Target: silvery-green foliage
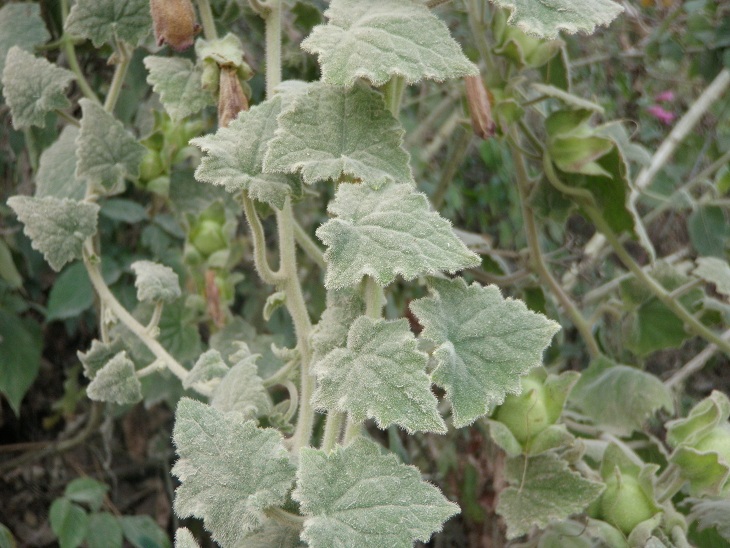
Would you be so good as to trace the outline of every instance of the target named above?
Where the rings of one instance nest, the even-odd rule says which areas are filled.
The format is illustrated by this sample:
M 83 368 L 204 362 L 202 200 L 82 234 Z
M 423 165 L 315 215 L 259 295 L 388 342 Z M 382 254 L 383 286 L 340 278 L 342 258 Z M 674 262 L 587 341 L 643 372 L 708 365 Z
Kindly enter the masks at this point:
M 215 62 L 222 66 L 230 66 L 241 67 L 244 63 L 244 50 L 240 39 L 235 34 L 229 33 L 222 38 L 209 40 L 200 37 L 195 44 L 196 57 L 201 60 L 210 60 Z
M 0 10 L 0 75 L 4 70 L 6 57 L 10 49 L 15 46 L 30 52 L 34 46 L 50 40 L 50 35 L 40 15 L 40 4 L 27 2 L 22 3 L 6 3 Z
M 302 48 L 318 55 L 324 82 L 344 86 L 352 86 L 358 78 L 364 78 L 377 86 L 383 85 L 393 76 L 403 76 L 408 83 L 414 83 L 423 79 L 442 80 L 478 74 L 478 68 L 466 58 L 446 27 L 422 2 L 415 0 L 333 0 L 325 14 L 328 19 L 327 25 L 318 25 L 302 44 Z
M 139 301 L 160 302 L 171 302 L 180 297 L 181 293 L 178 276 L 170 267 L 150 261 L 142 260 L 131 263 L 131 268 L 135 275 L 135 286 L 137 290 L 137 297 Z
M 300 529 L 282 524 L 272 519 L 268 519 L 264 523 L 261 529 L 246 537 L 244 541 L 237 548 L 300 548 L 305 547 L 308 545 L 300 540 Z
M 191 144 L 197 146 L 205 153 L 195 173 L 197 181 L 223 186 L 229 192 L 247 191 L 250 197 L 276 208 L 282 208 L 288 195 L 298 196 L 301 192 L 301 182 L 299 176 L 279 173 L 263 173 L 263 161 L 264 155 L 278 125 L 277 118 L 281 111 L 284 99 L 280 94 L 252 108 L 248 111 L 244 111 L 226 127 L 219 128 L 215 134 L 192 139 Z
M 727 296 L 730 296 L 730 266 L 726 260 L 714 257 L 700 257 L 696 260 L 698 267 L 694 270 L 694 274 L 711 283 L 715 284 L 717 291 Z
M 101 105 L 88 99 L 81 99 L 79 103 L 82 109 L 81 129 L 77 141 L 76 157 L 77 155 L 76 176 L 90 184 L 100 186 L 107 190 L 117 190 L 124 182 L 125 176 L 138 177 L 140 163 L 146 151 L 145 147 L 138 143 L 135 139 L 113 115 L 105 111 Z
M 77 356 L 82 363 L 84 374 L 88 379 L 93 379 L 98 371 L 115 356 L 123 350 L 123 343 L 118 338 L 112 341 L 107 343 L 97 340 L 93 340 L 90 348 L 86 353 L 78 352 Z
M 311 335 L 311 342 L 313 353 L 312 362 L 316 364 L 320 360 L 331 351 L 336 348 L 346 346 L 349 328 L 356 318 L 365 313 L 365 305 L 361 293 L 354 287 L 327 291 L 327 306 Z
M 89 398 L 96 401 L 113 402 L 119 404 L 129 404 L 138 402 L 142 399 L 141 384 L 139 380 L 135 375 L 134 363 L 128 358 L 125 351 L 121 351 L 110 360 L 97 372 L 87 388 L 87 394 Z
M 153 86 L 153 90 L 160 96 L 160 100 L 173 121 L 179 121 L 190 115 L 197 113 L 207 106 L 215 104 L 213 94 L 203 88 L 201 83 L 202 71 L 189 60 L 177 57 L 163 57 L 148 55 L 143 62 L 149 73 L 147 79 L 148 83 Z
M 400 124 L 385 107 L 381 94 L 364 85 L 358 85 L 348 89 L 317 83 L 308 85 L 306 92 L 298 94 L 279 116 L 275 136 L 269 144 L 264 161 L 264 170 L 268 172 L 301 173 L 305 183 L 310 184 L 320 181 L 338 180 L 342 174 L 358 179 L 375 186 L 387 181 L 413 181 L 409 163 L 409 154 L 401 147 L 404 131 Z
M 327 265 L 325 284 L 329 290 L 356 285 L 366 275 L 372 276 L 379 285 L 385 286 L 393 282 L 399 274 L 406 280 L 412 280 L 418 276 L 442 271 L 453 272 L 480 264 L 479 257 L 470 251 L 454 234 L 450 222 L 430 210 L 427 197 L 413 189 L 410 185 L 401 183 L 387 183 L 375 189 L 367 185 L 341 184 L 334 199 L 328 206 L 328 211 L 337 217 L 320 226 L 316 233 L 328 248 L 325 254 Z
M 483 287 L 476 283 L 468 286 L 463 279 L 445 280 L 433 278 L 429 282 L 433 295 L 411 302 L 411 309 L 424 327 L 421 337 L 438 345 L 433 353 L 439 364 L 432 374 L 433 382 L 445 389 L 453 411 L 454 425 L 458 427 L 466 426 L 489 411 L 492 406 L 502 403 L 507 393 L 520 393 L 520 377 L 542 363 L 542 353 L 561 326 L 542 315 L 529 311 L 522 301 L 503 298 L 497 286 Z
M 282 443 L 281 434 L 276 430 L 258 428 L 253 421 L 243 421 L 237 413 L 226 414 L 210 406 L 184 397 L 178 404 L 173 437 L 179 458 L 172 471 L 182 482 L 175 495 L 174 507 L 177 514 L 182 517 L 194 516 L 202 519 L 215 540 L 225 547 L 241 543 L 247 534 L 259 528 L 265 520 L 264 509 L 282 504 L 294 481 L 296 469 Z
M 225 375 L 229 370 L 229 368 L 218 351 L 211 349 L 202 354 L 188 373 L 183 381 L 183 388 L 188 389 L 197 383 L 209 381 L 213 379 L 219 379 Z
M 211 405 L 218 410 L 224 412 L 236 412 L 245 418 L 250 419 L 269 413 L 273 407 L 273 403 L 258 374 L 257 360 L 262 356 L 258 354 L 252 354 L 246 344 L 240 343 L 240 349 L 230 357 L 230 361 L 234 364 L 224 375 L 212 394 Z
M 28 128 L 33 125 L 41 127 L 45 126 L 45 118 L 47 113 L 56 109 L 64 109 L 71 105 L 65 94 L 65 89 L 74 77 L 73 73 L 65 69 L 55 66 L 43 58 L 38 58 L 14 45 L 8 53 L 2 74 L 3 94 L 12 114 L 13 124 L 16 129 Z
M 459 507 L 446 499 L 437 488 L 423 481 L 416 467 L 400 464 L 394 454 L 381 454 L 379 446 L 360 437 L 346 447 L 339 446 L 331 453 L 308 448 L 301 449 L 297 477 L 297 486 L 292 495 L 300 504 L 301 510 L 306 518 L 302 535 L 311 548 L 332 548 L 336 547 L 381 548 L 385 546 L 396 548 L 411 547 L 415 540 L 426 542 L 434 532 L 439 531 L 446 520 L 459 511 Z
M 199 548 L 198 544 L 190 530 L 184 527 L 180 527 L 182 528 L 178 528 L 175 534 L 175 548 Z
M 86 189 L 85 183 L 76 177 L 76 140 L 79 134 L 79 129 L 71 125 L 64 127 L 58 139 L 41 154 L 39 168 L 36 173 L 35 180 L 36 187 L 35 194 L 36 198 L 53 197 L 60 199 L 67 198 L 80 201 L 84 198 Z
M 437 401 L 431 390 L 431 381 L 425 370 L 428 363 L 428 356 L 417 349 L 417 342 L 406 319 L 388 321 L 362 316 L 356 319 L 349 330 L 346 348 L 336 348 L 315 364 L 314 371 L 318 379 L 318 386 L 314 396 L 315 405 L 323 409 L 347 412 L 352 419 L 359 422 L 369 418 L 374 418 L 379 427 L 384 429 L 394 423 L 410 432 L 419 431 L 446 433 L 446 427 L 437 409 Z
M 122 40 L 133 46 L 139 45 L 151 31 L 152 22 L 148 0 L 126 0 L 122 2 L 115 0 L 77 0 L 72 7 L 65 24 L 65 30 L 72 35 L 91 39 L 95 47 L 100 47 L 106 43 L 111 45 L 116 38 Z
M 32 247 L 41 252 L 48 263 L 57 273 L 67 263 L 81 257 L 83 241 L 96 233 L 99 208 L 98 204 L 50 197 L 40 198 L 33 198 L 25 196 L 14 196 L 7 202 L 24 225 L 24 232 L 31 239 Z

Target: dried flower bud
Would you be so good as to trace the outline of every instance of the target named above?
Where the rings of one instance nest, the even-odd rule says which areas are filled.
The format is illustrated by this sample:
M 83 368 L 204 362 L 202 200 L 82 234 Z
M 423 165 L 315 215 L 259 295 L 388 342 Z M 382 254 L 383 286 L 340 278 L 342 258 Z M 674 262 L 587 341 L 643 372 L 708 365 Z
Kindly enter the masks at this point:
M 466 94 L 470 112 L 472 126 L 475 134 L 483 139 L 491 138 L 495 133 L 495 123 L 492 117 L 490 95 L 483 82 L 480 76 L 465 76 Z
M 219 127 L 226 127 L 232 120 L 236 118 L 241 111 L 248 110 L 249 106 L 248 102 L 241 85 L 237 72 L 236 67 L 226 67 L 220 69 L 218 112 Z
M 190 0 L 150 0 L 150 8 L 153 24 L 155 37 L 158 45 L 165 43 L 177 51 L 185 50 L 193 44 L 195 37 L 200 31 L 200 26 L 197 22 L 194 8 Z

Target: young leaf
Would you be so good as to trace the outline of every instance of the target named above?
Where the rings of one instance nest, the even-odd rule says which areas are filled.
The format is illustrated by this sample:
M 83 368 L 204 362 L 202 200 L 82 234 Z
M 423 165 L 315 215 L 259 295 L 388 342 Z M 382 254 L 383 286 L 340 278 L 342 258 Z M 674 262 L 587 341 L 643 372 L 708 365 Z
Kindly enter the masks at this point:
M 320 360 L 333 349 L 346 346 L 348 331 L 355 319 L 365 313 L 365 305 L 360 292 L 352 288 L 327 291 L 327 306 L 311 335 L 311 343 L 313 351 L 312 363 L 316 364 Z
M 41 252 L 48 263 L 57 273 L 68 262 L 81 257 L 83 241 L 96 233 L 99 206 L 93 203 L 48 197 L 44 198 L 33 198 L 25 196 L 13 196 L 6 202 L 15 212 L 21 222 L 25 225 L 24 232 L 31 240 L 33 248 Z
M 51 197 L 61 199 L 66 198 L 79 201 L 84 199 L 86 188 L 85 183 L 76 177 L 76 142 L 79 132 L 78 128 L 68 124 L 63 129 L 58 139 L 41 154 L 39 166 L 35 179 L 36 187 L 34 196 L 38 198 Z
M 390 284 L 399 274 L 406 280 L 440 271 L 454 272 L 461 269 L 478 265 L 480 261 L 455 235 L 449 222 L 437 213 L 430 211 L 427 197 L 406 184 L 388 183 L 376 189 L 363 185 L 341 184 L 334 199 L 328 206 L 328 211 L 339 217 L 330 220 L 318 228 L 316 235 L 329 247 L 324 256 L 328 265 L 325 284 L 329 289 L 357 285 L 364 275 L 371 275 L 381 287 Z
M 48 41 L 51 37 L 40 14 L 40 4 L 27 2 L 20 3 L 6 3 L 0 10 L 0 75 L 4 70 L 6 58 L 9 51 L 13 46 L 17 46 L 26 51 L 31 51 L 34 46 Z
M 347 90 L 324 84 L 313 84 L 308 87 L 307 92 L 296 97 L 288 108 L 284 109 L 278 120 L 279 125 L 264 158 L 264 171 L 271 173 L 279 172 L 294 173 L 301 170 L 304 182 L 310 184 L 320 181 L 338 180 L 342 174 L 360 179 L 374 186 L 389 181 L 413 181 L 409 163 L 409 154 L 401 147 L 404 131 L 398 122 L 386 108 L 381 94 L 362 84 Z
M 278 95 L 248 110 L 244 111 L 226 127 L 220 128 L 215 134 L 192 139 L 191 143 L 206 153 L 196 171 L 195 176 L 198 181 L 223 186 L 230 192 L 248 191 L 250 197 L 276 208 L 282 208 L 288 195 L 298 196 L 301 191 L 301 182 L 299 177 L 277 173 L 263 173 L 263 159 L 269 142 L 273 137 L 278 124 L 277 118 L 281 111 L 283 98 Z
M 135 286 L 137 290 L 137 297 L 139 301 L 160 302 L 172 302 L 181 296 L 181 291 L 177 274 L 169 267 L 149 261 L 142 260 L 131 263 L 131 268 L 134 272 L 136 277 L 135 282 Z
M 84 374 L 87 378 L 92 379 L 96 376 L 97 372 L 109 361 L 123 350 L 124 346 L 120 339 L 115 339 L 108 343 L 105 343 L 98 340 L 93 340 L 90 349 L 85 353 L 77 352 L 77 356 L 83 365 Z
M 543 351 L 561 326 L 542 315 L 529 311 L 523 302 L 502 297 L 497 286 L 482 287 L 474 282 L 470 287 L 461 278 L 453 280 L 430 279 L 433 295 L 411 303 L 411 309 L 424 327 L 421 336 L 438 345 L 433 354 L 439 363 L 432 376 L 434 382 L 445 389 L 452 406 L 455 427 L 466 426 L 489 411 L 491 406 L 503 402 L 507 393 L 518 393 L 520 389 L 520 377 L 541 364 Z
M 256 363 L 260 354 L 251 354 L 246 343 L 239 343 L 242 348 L 230 358 L 236 364 L 229 369 L 216 387 L 211 398 L 211 406 L 224 413 L 233 412 L 241 413 L 245 418 L 250 419 L 269 413 L 273 407 L 273 403 L 260 378 L 257 373 L 258 369 Z
M 41 127 L 45 127 L 45 116 L 49 111 L 66 108 L 71 105 L 64 91 L 74 76 L 72 72 L 54 65 L 43 58 L 38 58 L 15 45 L 8 52 L 4 69 L 2 73 L 3 93 L 12 115 L 13 124 L 16 129 L 24 129 L 33 125 Z
M 358 78 L 365 78 L 377 87 L 383 85 L 393 76 L 403 76 L 408 84 L 425 79 L 442 80 L 478 74 L 477 68 L 464 56 L 458 43 L 453 40 L 447 27 L 423 3 L 413 0 L 333 0 L 325 14 L 329 24 L 316 26 L 310 36 L 301 45 L 305 50 L 318 55 L 324 83 L 342 86 L 352 86 Z
M 87 388 L 87 394 L 90 399 L 97 401 L 113 402 L 118 404 L 135 403 L 142 399 L 141 386 L 140 381 L 136 376 L 133 362 L 128 358 L 125 351 L 121 351 L 105 364 L 96 374 Z
M 698 265 L 694 272 L 694 274 L 715 285 L 718 292 L 730 297 L 730 266 L 727 261 L 713 257 L 701 257 L 696 260 Z
M 445 521 L 459 511 L 458 506 L 446 499 L 437 488 L 421 480 L 419 471 L 414 467 L 401 464 L 393 454 L 382 455 L 378 446 L 360 437 L 347 447 L 338 446 L 334 452 L 327 454 L 323 451 L 307 448 L 301 449 L 296 488 L 291 496 L 299 502 L 306 519 L 302 539 L 308 541 L 310 548 L 328 548 L 338 546 L 356 546 L 360 548 L 411 547 L 415 540 L 426 542 L 434 532 L 439 531 Z
M 93 184 L 102 186 L 108 190 L 117 188 L 122 185 L 125 176 L 138 177 L 139 166 L 147 148 L 137 142 L 133 136 L 125 130 L 123 124 L 103 109 L 101 105 L 85 98 L 78 101 L 82 108 L 81 130 L 77 142 L 77 157 L 76 176 Z
M 512 539 L 528 533 L 533 526 L 544 528 L 552 522 L 566 519 L 571 515 L 582 511 L 602 493 L 604 484 L 586 479 L 576 472 L 571 471 L 565 461 L 552 453 L 530 457 L 527 461 L 523 456 L 508 460 L 506 474 L 512 486 L 503 490 L 499 496 L 497 511 L 507 522 L 507 538 Z
M 417 342 L 406 319 L 389 321 L 361 316 L 352 324 L 347 337 L 347 348 L 336 348 L 315 365 L 314 371 L 319 381 L 314 397 L 315 404 L 322 409 L 348 412 L 355 421 L 363 421 L 367 418 L 374 418 L 380 428 L 384 429 L 395 423 L 410 432 L 419 431 L 446 433 L 446 427 L 437 409 L 437 401 L 430 388 L 431 382 L 425 371 L 429 356 L 417 350 Z
M 225 363 L 219 352 L 216 350 L 211 349 L 202 354 L 197 361 L 192 369 L 188 373 L 183 381 L 183 388 L 188 389 L 200 382 L 206 382 L 210 380 L 223 377 L 229 371 L 229 367 Z
M 58 541 L 61 548 L 75 548 L 81 544 L 85 537 L 88 529 L 88 516 L 84 509 L 65 498 L 57 498 L 51 505 L 49 513 L 49 519 L 51 528 L 58 538 Z
M 199 548 L 199 545 L 190 530 L 184 527 L 180 527 L 182 528 L 178 528 L 175 534 L 175 542 L 174 544 L 175 548 Z
M 195 516 L 202 519 L 215 540 L 224 546 L 239 545 L 246 535 L 260 526 L 266 520 L 263 512 L 266 508 L 283 503 L 294 480 L 295 470 L 282 443 L 282 436 L 274 429 L 258 429 L 252 421 L 243 421 L 235 414 L 225 414 L 207 405 L 184 397 L 178 404 L 173 439 L 180 457 L 172 471 L 182 482 L 176 491 L 174 507 L 179 517 Z
M 201 80 L 202 72 L 190 60 L 177 57 L 163 57 L 148 55 L 143 62 L 149 73 L 147 80 L 149 84 L 153 86 L 153 90 L 160 95 L 160 100 L 173 121 L 179 121 L 190 115 L 195 114 L 207 106 L 215 104 L 213 96 L 202 87 Z
M 133 46 L 138 46 L 151 31 L 152 22 L 148 0 L 128 0 L 121 2 L 114 0 L 77 0 L 72 7 L 65 24 L 65 30 L 70 34 L 91 39 L 95 47 L 101 47 L 104 43 L 113 44 L 115 38 L 123 40 Z
M 517 26 L 526 33 L 552 39 L 557 37 L 560 29 L 572 34 L 580 32 L 592 35 L 598 25 L 607 25 L 624 10 L 620 5 L 611 0 L 590 0 L 583 2 L 576 2 L 568 0 L 491 0 L 498 6 L 509 9 L 511 13 L 508 23 Z

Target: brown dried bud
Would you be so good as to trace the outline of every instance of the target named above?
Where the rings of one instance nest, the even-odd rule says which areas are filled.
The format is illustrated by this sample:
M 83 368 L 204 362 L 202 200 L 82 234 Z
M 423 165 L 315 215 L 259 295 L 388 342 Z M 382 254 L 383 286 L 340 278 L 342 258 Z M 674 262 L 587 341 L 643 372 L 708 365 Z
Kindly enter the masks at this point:
M 201 27 L 197 22 L 194 8 L 190 0 L 150 0 L 150 10 L 153 21 L 154 34 L 158 45 L 165 43 L 177 51 L 183 51 L 192 45 L 196 36 L 200 31 Z
M 244 93 L 238 76 L 236 67 L 225 66 L 220 68 L 218 111 L 218 115 L 219 127 L 226 127 L 230 122 L 236 118 L 241 111 L 248 110 L 249 106 L 248 101 Z
M 494 136 L 496 128 L 491 109 L 491 97 L 480 76 L 467 76 L 465 79 L 466 94 L 470 112 L 472 127 L 475 134 L 483 139 L 488 139 Z

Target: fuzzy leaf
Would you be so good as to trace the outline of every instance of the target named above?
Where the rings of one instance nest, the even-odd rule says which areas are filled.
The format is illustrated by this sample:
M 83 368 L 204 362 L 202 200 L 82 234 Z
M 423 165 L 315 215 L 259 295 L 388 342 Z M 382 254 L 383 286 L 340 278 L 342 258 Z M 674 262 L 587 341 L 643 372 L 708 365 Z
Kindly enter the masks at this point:
M 6 3 L 0 10 L 0 75 L 4 70 L 6 58 L 9 51 L 13 46 L 17 46 L 26 51 L 31 51 L 35 45 L 44 43 L 50 39 L 50 35 L 40 14 L 40 4 L 28 2 L 20 3 Z
M 141 384 L 135 373 L 134 363 L 127 357 L 126 351 L 122 351 L 106 363 L 96 374 L 87 388 L 87 394 L 90 399 L 97 401 L 112 402 L 120 404 L 135 403 L 142 399 Z
M 184 527 L 182 527 L 177 529 L 175 535 L 174 544 L 175 548 L 199 548 L 199 545 L 190 530 Z
M 671 447 L 676 447 L 681 444 L 694 445 L 716 427 L 727 422 L 730 415 L 730 400 L 727 395 L 717 390 L 713 390 L 710 395 L 693 407 L 687 417 L 676 419 L 666 423 L 667 433 L 667 441 Z
M 375 320 L 361 315 L 352 325 L 347 336 L 347 348 L 336 348 L 315 365 L 314 371 L 319 381 L 314 397 L 315 404 L 322 409 L 346 412 L 356 421 L 363 421 L 367 418 L 374 418 L 380 428 L 384 429 L 394 423 L 410 432 L 421 431 L 445 433 L 446 427 L 437 410 L 437 401 L 430 388 L 431 382 L 425 371 L 429 356 L 417 350 L 417 341 L 405 319 L 391 321 Z
M 496 510 L 507 522 L 507 538 L 512 539 L 527 533 L 534 526 L 544 528 L 552 522 L 566 519 L 573 514 L 581 512 L 600 495 L 604 488 L 603 484 L 589 480 L 570 470 L 566 462 L 552 453 L 530 457 L 525 464 L 525 457 L 510 459 L 507 464 L 507 477 L 512 485 L 501 492 Z
M 294 480 L 295 470 L 282 443 L 282 436 L 274 429 L 258 429 L 252 421 L 241 421 L 240 416 L 224 414 L 210 406 L 184 397 L 178 404 L 173 435 L 179 458 L 172 471 L 182 482 L 176 491 L 174 506 L 176 513 L 182 518 L 193 516 L 203 519 L 206 527 L 218 543 L 224 546 L 240 545 L 246 534 L 258 528 L 266 520 L 263 511 L 268 507 L 282 504 Z
M 195 47 L 196 57 L 201 60 L 211 60 L 221 66 L 240 67 L 244 65 L 244 51 L 242 41 L 234 34 L 228 33 L 223 38 L 208 40 L 202 38 L 196 39 Z
M 718 292 L 730 297 L 730 266 L 727 261 L 713 257 L 701 257 L 696 260 L 698 265 L 694 272 L 694 274 L 715 285 Z
M 283 98 L 278 95 L 242 113 L 226 127 L 220 128 L 215 134 L 192 139 L 191 143 L 206 153 L 195 173 L 195 178 L 199 181 L 221 186 L 233 193 L 243 190 L 248 191 L 251 198 L 281 209 L 288 195 L 299 195 L 301 191 L 301 183 L 298 176 L 275 173 L 262 173 L 262 167 L 264 155 L 278 125 L 277 118 L 282 108 Z
M 364 185 L 341 184 L 334 199 L 328 206 L 328 212 L 338 216 L 319 227 L 315 234 L 329 247 L 325 254 L 327 269 L 325 284 L 328 288 L 339 288 L 356 285 L 366 275 L 371 275 L 381 287 L 390 284 L 399 274 L 406 280 L 441 271 L 454 272 L 461 269 L 478 265 L 481 261 L 455 235 L 449 222 L 437 213 L 430 211 L 426 196 L 414 190 L 410 185 L 390 183 L 374 189 Z
M 15 45 L 8 52 L 4 69 L 2 73 L 3 92 L 7 104 L 10 108 L 14 126 L 17 130 L 34 126 L 45 127 L 45 117 L 47 113 L 56 109 L 63 109 L 70 106 L 70 102 L 66 96 L 64 91 L 74 76 L 72 72 L 54 65 L 43 58 L 38 58 Z
M 630 436 L 632 432 L 642 430 L 646 421 L 658 411 L 664 409 L 671 413 L 675 410 L 671 393 L 657 377 L 635 368 L 616 364 L 607 358 L 601 357 L 594 361 L 588 369 L 584 371 L 571 396 L 571 400 L 588 416 L 604 429 L 619 436 Z
M 214 97 L 202 87 L 201 80 L 202 72 L 190 60 L 177 57 L 162 57 L 150 55 L 144 58 L 144 64 L 149 72 L 147 81 L 160 96 L 160 100 L 173 121 L 179 121 L 190 115 L 195 114 L 207 106 L 214 104 Z
M 251 354 L 247 345 L 240 343 L 241 349 L 230 357 L 234 364 L 225 374 L 216 388 L 211 398 L 211 405 L 219 411 L 226 412 L 237 412 L 250 419 L 269 413 L 273 407 L 271 399 L 263 384 L 262 380 L 258 375 L 258 368 L 256 362 L 260 358 L 260 354 Z
M 541 364 L 543 351 L 561 326 L 542 315 L 530 312 L 522 301 L 503 298 L 497 286 L 483 287 L 475 283 L 468 287 L 463 279 L 448 280 L 432 279 L 430 283 L 434 295 L 411 302 L 411 309 L 424 327 L 421 337 L 432 341 L 438 346 L 433 354 L 439 363 L 432 376 L 434 382 L 445 389 L 452 406 L 455 427 L 466 426 L 489 411 L 490 407 L 503 402 L 507 393 L 518 393 L 520 389 L 520 377 Z
M 77 0 L 71 9 L 65 24 L 65 30 L 73 35 L 91 39 L 95 47 L 101 47 L 104 43 L 112 44 L 115 38 L 121 39 L 133 46 L 137 46 L 144 40 L 151 30 L 152 22 L 148 0 L 126 0 L 122 2 L 115 0 Z
M 81 130 L 77 142 L 77 157 L 76 176 L 93 184 L 100 185 L 108 190 L 117 188 L 124 183 L 124 176 L 138 177 L 140 163 L 146 151 L 146 147 L 137 142 L 131 134 L 125 130 L 123 124 L 104 110 L 102 106 L 88 99 L 82 99 L 78 102 L 82 108 Z
M 365 78 L 376 86 L 384 85 L 392 76 L 403 76 L 407 83 L 414 83 L 424 79 L 441 80 L 479 74 L 477 68 L 466 58 L 457 42 L 452 38 L 448 29 L 423 3 L 412 0 L 333 0 L 325 14 L 329 24 L 316 26 L 310 36 L 301 45 L 305 50 L 318 55 L 324 83 L 342 86 L 352 86 L 358 78 Z
M 66 198 L 79 201 L 85 197 L 86 184 L 75 176 L 76 166 L 76 140 L 79 134 L 79 128 L 69 125 L 64 127 L 58 139 L 41 154 L 39 167 L 35 179 L 36 186 L 35 197 L 39 198 L 48 197 L 54 197 L 59 199 Z
M 264 524 L 263 527 L 245 538 L 245 548 L 303 548 L 308 546 L 300 540 L 300 530 L 280 523 L 269 518 Z
M 692 447 L 680 446 L 670 455 L 669 462 L 681 468 L 681 476 L 688 481 L 688 490 L 691 496 L 710 495 L 719 495 L 730 477 L 730 463 L 717 451 L 703 451 Z
M 90 349 L 85 353 L 77 352 L 77 356 L 83 365 L 84 375 L 89 379 L 93 379 L 97 373 L 106 363 L 123 350 L 123 344 L 121 340 L 115 339 L 107 344 L 95 339 L 92 342 Z
M 526 33 L 552 39 L 557 37 L 560 29 L 572 34 L 580 32 L 588 34 L 592 34 L 597 26 L 608 25 L 624 10 L 620 5 L 611 0 L 588 0 L 584 2 L 576 2 L 572 0 L 491 0 L 497 5 L 512 11 L 508 23 L 517 26 Z
M 385 107 L 381 94 L 361 84 L 347 90 L 323 84 L 313 84 L 308 87 L 307 92 L 296 97 L 292 105 L 284 110 L 278 120 L 279 126 L 264 159 L 264 171 L 294 173 L 301 170 L 304 182 L 310 184 L 320 181 L 338 180 L 342 174 L 360 179 L 371 185 L 377 185 L 387 181 L 413 181 L 409 163 L 409 154 L 401 147 L 404 131 L 398 122 Z
M 14 196 L 6 202 L 15 212 L 21 222 L 25 225 L 24 232 L 31 240 L 33 248 L 41 252 L 48 263 L 57 273 L 68 262 L 81 257 L 83 241 L 96 233 L 99 205 L 92 203 L 75 201 L 67 199 L 60 200 L 52 197 L 40 198 L 33 198 L 25 196 Z
M 137 290 L 137 297 L 139 301 L 162 302 L 170 303 L 181 296 L 181 291 L 177 274 L 169 267 L 150 261 L 142 260 L 131 263 L 131 268 L 136 275 L 135 286 Z
M 715 527 L 717 531 L 726 541 L 730 542 L 730 520 L 727 519 L 730 514 L 730 498 L 720 498 L 706 499 L 688 499 L 692 505 L 689 517 L 689 521 L 698 521 L 698 530 Z
M 347 447 L 338 446 L 336 450 L 328 455 L 322 451 L 308 448 L 301 449 L 297 485 L 292 497 L 299 502 L 306 519 L 302 539 L 308 541 L 310 548 L 333 548 L 339 546 L 356 546 L 360 548 L 411 547 L 414 540 L 428 541 L 432 533 L 440 530 L 444 521 L 459 511 L 458 506 L 447 500 L 437 488 L 421 480 L 419 471 L 414 467 L 400 464 L 394 454 L 382 455 L 378 446 L 372 442 L 359 438 Z
M 331 351 L 337 348 L 346 346 L 348 331 L 355 319 L 365 313 L 365 304 L 359 291 L 351 288 L 336 290 L 327 291 L 327 306 L 311 335 L 311 341 L 313 352 L 312 363 L 315 364 Z
M 188 389 L 200 382 L 206 382 L 213 379 L 220 379 L 230 370 L 217 350 L 211 349 L 202 354 L 197 361 L 192 369 L 188 373 L 183 381 L 183 388 Z

